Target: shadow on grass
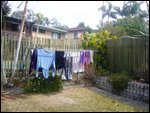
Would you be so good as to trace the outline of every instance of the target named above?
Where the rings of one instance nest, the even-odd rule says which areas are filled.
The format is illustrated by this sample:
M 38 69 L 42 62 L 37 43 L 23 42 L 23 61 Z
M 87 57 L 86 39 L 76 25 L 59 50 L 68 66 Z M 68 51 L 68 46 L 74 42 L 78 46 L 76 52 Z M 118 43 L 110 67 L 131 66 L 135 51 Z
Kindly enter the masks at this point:
M 24 99 L 28 97 L 29 95 L 28 94 L 24 94 L 24 92 L 22 88 L 17 88 L 19 87 L 15 88 L 17 87 L 13 88 L 8 88 L 1 91 L 1 100 L 4 101 L 6 99 L 12 99 L 23 98 Z

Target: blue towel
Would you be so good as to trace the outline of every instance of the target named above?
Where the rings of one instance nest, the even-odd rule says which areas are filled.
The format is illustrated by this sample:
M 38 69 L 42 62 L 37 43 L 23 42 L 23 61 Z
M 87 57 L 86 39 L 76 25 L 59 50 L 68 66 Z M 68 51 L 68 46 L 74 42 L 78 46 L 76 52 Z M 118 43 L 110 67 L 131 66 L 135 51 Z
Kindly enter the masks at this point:
M 55 51 L 48 50 L 42 49 L 37 49 L 37 58 L 36 73 L 36 77 L 38 77 L 38 72 L 39 68 L 42 68 L 43 77 L 47 79 L 49 74 L 49 70 L 51 67 L 52 71 L 52 75 L 54 78 L 55 72 Z

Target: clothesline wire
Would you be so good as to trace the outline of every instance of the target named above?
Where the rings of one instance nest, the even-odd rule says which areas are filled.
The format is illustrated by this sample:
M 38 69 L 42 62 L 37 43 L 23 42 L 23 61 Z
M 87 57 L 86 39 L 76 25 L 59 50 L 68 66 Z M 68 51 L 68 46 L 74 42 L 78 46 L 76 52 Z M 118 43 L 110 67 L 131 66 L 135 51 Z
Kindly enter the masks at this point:
M 48 50 L 61 51 L 88 51 L 92 49 L 87 50 L 83 49 L 76 49 L 78 50 L 72 49 L 56 49 L 44 48 L 30 48 L 30 50 L 35 49 L 43 49 Z M 93 51 L 95 51 L 94 49 Z

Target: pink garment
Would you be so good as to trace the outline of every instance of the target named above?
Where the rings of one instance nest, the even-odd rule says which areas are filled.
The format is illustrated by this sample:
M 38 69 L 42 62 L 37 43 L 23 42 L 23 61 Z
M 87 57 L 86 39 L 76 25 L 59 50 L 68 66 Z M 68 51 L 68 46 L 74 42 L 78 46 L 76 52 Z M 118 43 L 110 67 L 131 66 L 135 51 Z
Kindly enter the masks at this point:
M 85 51 L 84 58 L 84 67 L 85 71 L 88 71 L 88 56 L 87 51 Z
M 84 65 L 85 71 L 88 71 L 88 65 L 90 62 L 90 51 L 85 51 L 84 56 Z

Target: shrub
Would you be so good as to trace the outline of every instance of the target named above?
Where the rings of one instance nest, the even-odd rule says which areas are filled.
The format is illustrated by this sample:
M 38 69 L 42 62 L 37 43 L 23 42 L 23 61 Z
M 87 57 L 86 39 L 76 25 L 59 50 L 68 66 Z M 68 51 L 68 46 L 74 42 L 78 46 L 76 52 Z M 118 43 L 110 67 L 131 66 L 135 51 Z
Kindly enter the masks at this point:
M 111 73 L 110 78 L 110 83 L 113 89 L 113 91 L 112 89 L 113 93 L 115 93 L 120 94 L 126 87 L 127 89 L 128 83 L 131 79 L 131 78 L 127 72 L 122 72 L 120 73 Z
M 113 22 L 108 22 L 110 23 L 106 23 L 102 29 L 105 30 L 109 31 L 110 32 L 110 36 L 118 36 L 116 37 L 126 36 L 127 34 L 127 33 L 124 27 L 122 26 L 117 26 L 113 25 Z
M 51 75 L 47 78 L 49 79 L 44 79 L 41 72 L 40 74 L 39 72 L 39 76 L 38 78 L 34 77 L 34 76 L 29 79 L 25 87 L 24 88 L 25 92 L 32 93 L 45 93 L 59 91 L 63 88 L 62 79 L 61 81 L 61 76 L 57 76 L 56 74 L 53 78 Z
M 90 33 L 90 34 L 87 32 L 86 31 L 82 37 L 81 36 L 82 42 L 82 47 L 85 49 L 92 49 L 97 51 L 98 52 L 94 52 L 94 57 L 93 55 L 94 59 L 94 64 L 96 65 L 94 65 L 96 69 L 100 66 L 104 67 L 105 69 L 106 65 L 106 58 L 105 60 L 106 52 L 106 39 L 110 38 L 109 37 L 109 33 L 110 34 L 108 31 L 104 30 L 102 31 L 101 31 L 94 33 Z
M 107 69 L 101 68 L 99 69 L 97 69 L 96 72 L 96 76 L 109 76 L 110 75 L 109 71 L 105 70 Z
M 14 86 L 18 86 L 16 87 L 20 86 L 21 82 L 19 78 L 14 78 L 16 79 L 13 79 Z

